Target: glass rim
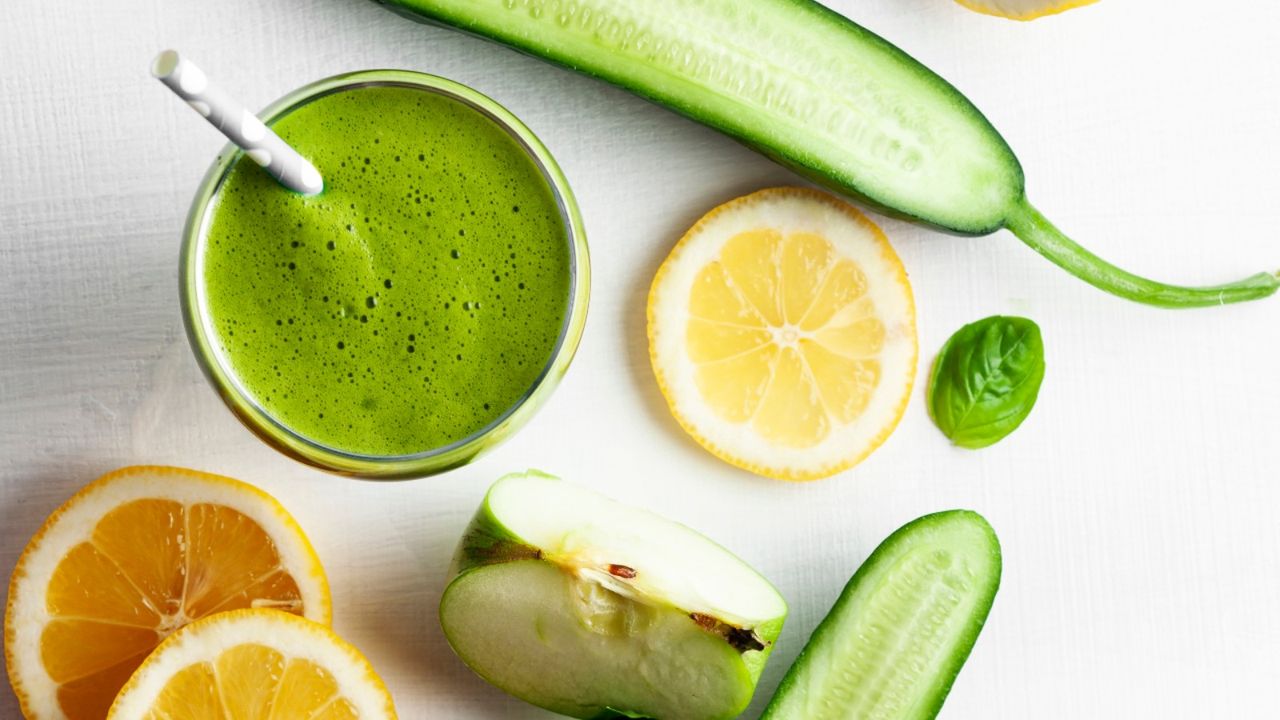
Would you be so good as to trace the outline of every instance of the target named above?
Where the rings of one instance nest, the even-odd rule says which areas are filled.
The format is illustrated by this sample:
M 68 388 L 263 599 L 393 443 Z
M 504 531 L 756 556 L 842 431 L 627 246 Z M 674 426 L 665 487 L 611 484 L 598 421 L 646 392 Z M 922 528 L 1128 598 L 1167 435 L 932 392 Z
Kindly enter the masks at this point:
M 367 478 L 407 478 L 433 474 L 464 464 L 489 445 L 485 441 L 500 433 L 494 444 L 528 420 L 545 394 L 550 393 L 574 356 L 584 327 L 590 280 L 589 260 L 582 218 L 566 177 L 546 147 L 522 121 L 500 104 L 476 90 L 446 78 L 413 71 L 383 69 L 344 73 L 309 83 L 277 99 L 257 115 L 268 125 L 310 102 L 332 94 L 367 87 L 405 87 L 436 94 L 464 104 L 496 124 L 519 145 L 544 178 L 560 213 L 570 254 L 568 303 L 556 342 L 543 369 L 521 396 L 489 423 L 466 436 L 442 446 L 411 454 L 381 455 L 355 452 L 321 443 L 298 432 L 274 416 L 243 385 L 214 339 L 203 281 L 204 250 L 215 197 L 243 152 L 231 143 L 224 147 L 204 176 L 192 204 L 185 224 L 180 271 L 180 293 L 187 336 L 204 374 L 239 420 L 268 444 L 298 460 L 332 472 Z

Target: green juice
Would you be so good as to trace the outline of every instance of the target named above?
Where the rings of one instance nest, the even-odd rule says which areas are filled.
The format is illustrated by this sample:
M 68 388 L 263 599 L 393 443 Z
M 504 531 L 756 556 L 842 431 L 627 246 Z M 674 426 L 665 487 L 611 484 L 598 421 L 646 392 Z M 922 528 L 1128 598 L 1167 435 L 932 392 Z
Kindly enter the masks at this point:
M 239 159 L 217 191 L 205 239 L 201 271 L 209 329 L 222 361 L 246 393 L 273 419 L 312 442 L 352 454 L 399 457 L 445 447 L 485 430 L 522 401 L 546 371 L 565 327 L 570 300 L 573 256 L 564 219 L 550 184 L 522 146 L 486 115 L 453 98 L 403 86 L 354 87 L 319 97 L 277 119 L 271 127 L 317 166 L 325 181 L 324 193 L 308 198 L 287 191 L 247 158 Z

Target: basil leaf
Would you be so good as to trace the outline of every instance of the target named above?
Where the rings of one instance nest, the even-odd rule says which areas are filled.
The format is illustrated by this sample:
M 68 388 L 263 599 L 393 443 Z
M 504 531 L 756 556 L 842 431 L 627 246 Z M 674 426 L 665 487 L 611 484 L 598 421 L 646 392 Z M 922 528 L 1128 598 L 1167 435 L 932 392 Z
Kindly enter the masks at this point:
M 928 392 L 929 412 L 938 428 L 957 445 L 971 449 L 987 447 L 1009 435 L 1026 419 L 1035 404 L 1045 371 L 1044 351 L 1040 328 L 1029 318 L 994 316 L 964 326 L 948 340 L 935 362 Z

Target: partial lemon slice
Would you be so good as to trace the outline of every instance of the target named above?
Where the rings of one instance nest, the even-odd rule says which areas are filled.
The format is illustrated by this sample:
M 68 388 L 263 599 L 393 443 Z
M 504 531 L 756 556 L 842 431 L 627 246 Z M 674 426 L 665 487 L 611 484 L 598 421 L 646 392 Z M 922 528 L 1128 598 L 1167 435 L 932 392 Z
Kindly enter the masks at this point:
M 1015 20 L 1028 21 L 1096 3 L 1099 0 L 956 0 L 961 5 L 981 13 Z
M 880 229 L 852 206 L 827 194 L 797 187 L 764 190 L 724 204 L 703 217 L 677 244 L 657 273 L 649 295 L 648 324 L 651 358 L 658 383 L 677 421 L 706 449 L 730 463 L 762 475 L 789 480 L 809 480 L 828 476 L 859 463 L 888 437 L 903 415 L 915 375 L 917 348 L 914 303 L 905 269 Z
M 172 467 L 129 467 L 110 473 L 83 489 L 49 517 L 21 556 L 12 577 L 5 620 L 5 657 L 10 678 L 27 719 L 101 720 L 131 674 L 166 636 L 193 620 L 221 611 L 253 607 L 276 608 L 327 623 L 332 615 L 329 590 L 321 564 L 299 526 L 276 500 L 250 485 L 228 478 Z
M 219 613 L 189 625 L 165 640 L 147 659 L 119 693 L 107 717 L 122 720 L 385 720 L 397 718 L 390 693 L 364 656 L 326 626 L 278 610 L 239 610 Z

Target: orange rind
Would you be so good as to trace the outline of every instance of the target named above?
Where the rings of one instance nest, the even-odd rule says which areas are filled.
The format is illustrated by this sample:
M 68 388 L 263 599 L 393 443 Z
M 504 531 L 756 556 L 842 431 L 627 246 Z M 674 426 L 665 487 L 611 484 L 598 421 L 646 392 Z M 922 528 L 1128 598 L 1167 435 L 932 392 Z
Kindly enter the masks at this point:
M 274 498 L 247 484 L 233 479 L 179 468 L 140 465 L 111 472 L 81 490 L 50 516 L 20 557 L 11 580 L 5 619 L 5 658 L 11 683 L 27 719 L 101 720 L 131 674 L 164 638 L 190 622 L 215 613 L 240 608 L 274 608 L 328 624 L 331 618 L 331 602 L 326 577 L 314 550 L 296 522 Z

